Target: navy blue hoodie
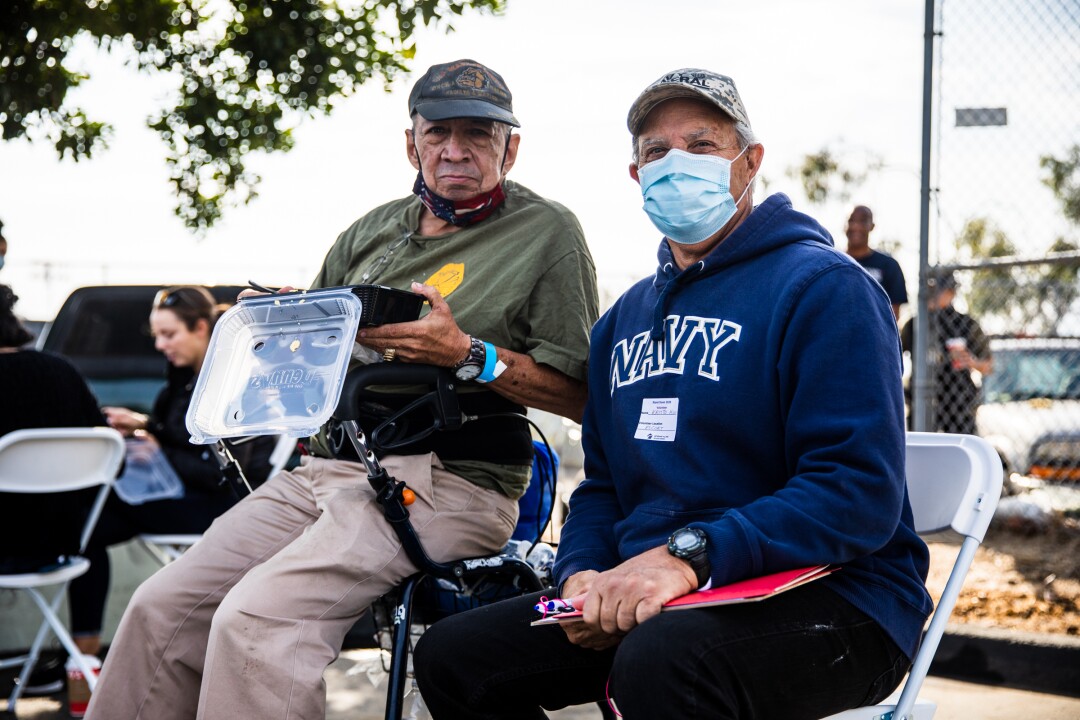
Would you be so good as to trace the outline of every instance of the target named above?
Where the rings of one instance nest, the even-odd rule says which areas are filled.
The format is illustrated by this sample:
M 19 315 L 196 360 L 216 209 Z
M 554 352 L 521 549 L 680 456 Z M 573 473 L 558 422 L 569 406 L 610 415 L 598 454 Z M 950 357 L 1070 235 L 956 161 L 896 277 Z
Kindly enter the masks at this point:
M 878 622 L 910 658 L 914 655 L 931 602 L 924 586 L 929 552 L 914 531 L 904 482 L 905 439 L 899 339 L 891 307 L 883 289 L 855 262 L 835 249 L 827 231 L 811 218 L 793 210 L 786 195 L 772 195 L 702 261 L 679 272 L 666 241 L 661 241 L 657 274 L 632 286 L 593 327 L 589 365 L 589 397 L 583 422 L 586 479 L 574 490 L 554 569 L 559 583 L 581 570 L 603 571 L 665 542 L 672 531 L 688 525 L 706 531 L 714 586 L 801 566 L 833 563 L 843 568 L 821 581 Z

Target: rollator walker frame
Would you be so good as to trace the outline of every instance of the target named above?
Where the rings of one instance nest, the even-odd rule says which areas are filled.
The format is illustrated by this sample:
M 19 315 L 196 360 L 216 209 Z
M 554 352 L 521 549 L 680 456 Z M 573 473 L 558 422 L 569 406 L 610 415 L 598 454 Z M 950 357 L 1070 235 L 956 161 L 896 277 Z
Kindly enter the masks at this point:
M 392 618 L 391 659 L 385 716 L 386 720 L 400 720 L 402 711 L 407 670 L 413 604 L 417 588 L 424 579 L 449 580 L 467 591 L 469 581 L 494 576 L 507 577 L 523 593 L 544 590 L 544 582 L 525 560 L 506 554 L 464 559 L 448 563 L 435 562 L 427 553 L 409 518 L 408 506 L 413 501 L 406 483 L 389 474 L 379 461 L 359 423 L 362 401 L 367 387 L 378 385 L 423 385 L 433 388 L 381 423 L 371 434 L 377 440 L 384 430 L 392 431 L 395 421 L 403 415 L 426 408 L 431 414 L 430 425 L 409 437 L 391 442 L 388 449 L 420 439 L 434 432 L 458 430 L 463 423 L 475 418 L 463 415 L 456 392 L 454 379 L 448 369 L 429 365 L 377 363 L 352 369 L 346 376 L 334 418 L 367 471 L 368 480 L 375 492 L 377 501 L 418 571 L 396 588 L 400 593 Z

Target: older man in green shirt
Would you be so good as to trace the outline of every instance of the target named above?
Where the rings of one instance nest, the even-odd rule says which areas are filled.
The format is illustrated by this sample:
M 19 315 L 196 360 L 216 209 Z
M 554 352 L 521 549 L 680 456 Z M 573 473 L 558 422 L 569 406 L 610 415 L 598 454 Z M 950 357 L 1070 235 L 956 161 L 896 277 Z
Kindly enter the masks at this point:
M 509 91 L 499 74 L 471 59 L 431 67 L 415 84 L 408 103 L 413 125 L 405 133 L 407 157 L 418 172 L 413 195 L 372 210 L 342 234 L 327 255 L 314 287 L 376 282 L 424 294 L 430 309 L 418 321 L 364 329 L 356 340 L 388 360 L 451 367 L 464 389 L 462 404 L 468 414 L 523 413 L 526 405 L 578 420 L 583 412 L 589 331 L 598 314 L 594 266 L 577 221 L 567 209 L 504 179 L 516 160 L 519 144 Z M 296 471 L 280 473 L 223 516 L 187 554 L 138 588 L 118 630 L 88 712 L 91 720 L 320 718 L 325 716 L 324 668 L 335 659 L 347 631 L 370 603 L 416 571 L 382 512 L 359 463 L 312 455 Z M 459 432 L 439 434 L 380 458 L 384 467 L 416 491 L 410 517 L 432 559 L 442 561 L 495 552 L 509 539 L 517 518 L 517 499 L 527 486 L 532 447 L 526 422 L 501 416 L 469 422 Z

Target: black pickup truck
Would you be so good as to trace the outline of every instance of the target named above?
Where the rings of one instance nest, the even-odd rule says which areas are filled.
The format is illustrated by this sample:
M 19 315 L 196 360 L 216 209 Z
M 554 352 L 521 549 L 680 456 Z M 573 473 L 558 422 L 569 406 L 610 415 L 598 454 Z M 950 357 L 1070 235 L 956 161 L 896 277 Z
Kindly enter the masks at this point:
M 155 294 L 166 286 L 156 285 L 108 285 L 82 287 L 71 293 L 52 322 L 43 327 L 36 348 L 66 356 L 84 376 L 102 406 L 120 406 L 147 413 L 165 380 L 166 360 L 156 349 L 149 328 L 149 314 Z M 233 303 L 244 286 L 223 285 L 208 288 L 220 303 Z

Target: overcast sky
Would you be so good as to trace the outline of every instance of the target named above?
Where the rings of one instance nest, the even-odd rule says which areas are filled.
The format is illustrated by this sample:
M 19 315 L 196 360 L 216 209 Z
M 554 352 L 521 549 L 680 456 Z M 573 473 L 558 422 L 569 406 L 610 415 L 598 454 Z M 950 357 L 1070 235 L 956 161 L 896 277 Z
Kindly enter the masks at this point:
M 306 121 L 297 132 L 294 151 L 249 161 L 263 177 L 258 200 L 233 210 L 202 240 L 191 235 L 173 214 L 162 141 L 144 125 L 168 84 L 125 68 L 117 57 L 84 52 L 75 63 L 93 77 L 73 97 L 94 117 L 117 127 L 111 148 L 90 162 L 57 162 L 54 150 L 22 141 L 0 143 L 0 217 L 11 246 L 0 282 L 12 284 L 22 299 L 17 310 L 28 319 L 50 319 L 71 289 L 86 284 L 214 282 L 307 285 L 337 234 L 374 205 L 408 194 L 415 174 L 404 154 L 408 90 L 428 65 L 468 57 L 500 71 L 512 90 L 523 142 L 512 178 L 571 208 L 582 222 L 605 292 L 613 295 L 652 270 L 659 235 L 642 212 L 640 192 L 627 173 L 630 146 L 625 121 L 629 104 L 646 85 L 669 70 L 690 66 L 703 67 L 733 76 L 766 154 L 762 172 L 769 192 L 788 191 L 798 207 L 818 217 L 843 247 L 843 224 L 852 202 L 872 205 L 878 225 L 872 241 L 892 246 L 910 278 L 917 271 L 923 3 L 910 0 L 760 0 L 734 3 L 715 0 L 509 0 L 509 11 L 498 17 L 471 14 L 455 22 L 456 32 L 421 31 L 412 75 L 396 82 L 388 93 L 375 83 L 343 102 L 331 117 Z M 874 154 L 886 164 L 849 202 L 811 208 L 785 171 L 802 157 L 829 144 L 855 162 Z

